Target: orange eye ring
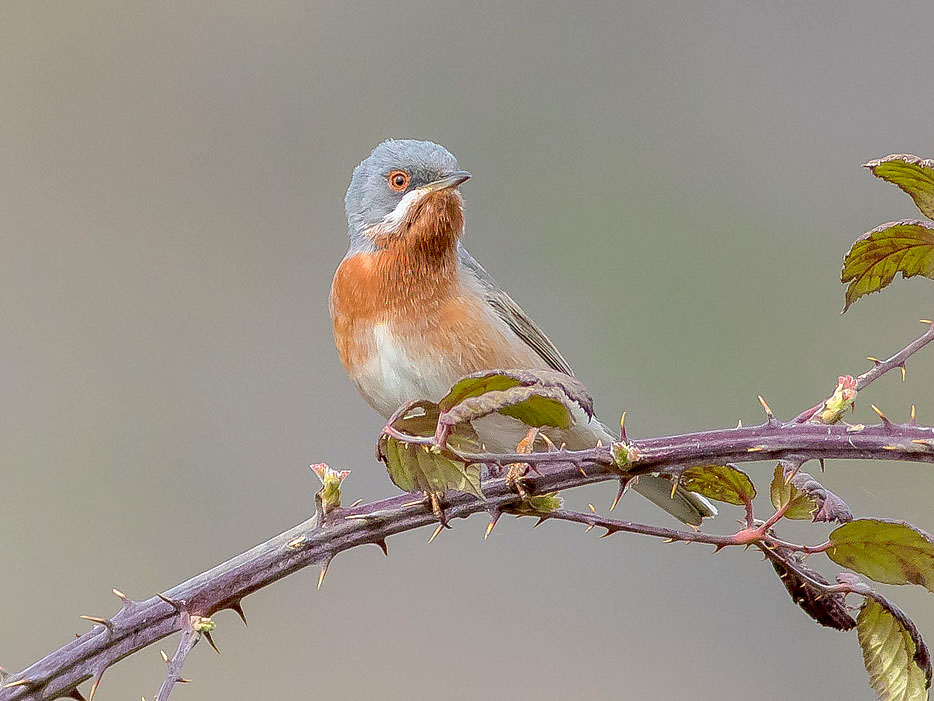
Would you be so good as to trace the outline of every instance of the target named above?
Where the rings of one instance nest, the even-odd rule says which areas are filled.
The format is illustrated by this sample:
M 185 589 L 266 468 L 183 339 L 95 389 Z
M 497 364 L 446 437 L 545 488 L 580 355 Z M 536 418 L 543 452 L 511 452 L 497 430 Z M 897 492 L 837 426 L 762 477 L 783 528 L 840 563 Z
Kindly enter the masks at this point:
M 408 188 L 410 181 L 410 177 L 405 171 L 399 170 L 394 170 L 388 174 L 387 181 L 391 189 L 397 192 L 402 192 Z

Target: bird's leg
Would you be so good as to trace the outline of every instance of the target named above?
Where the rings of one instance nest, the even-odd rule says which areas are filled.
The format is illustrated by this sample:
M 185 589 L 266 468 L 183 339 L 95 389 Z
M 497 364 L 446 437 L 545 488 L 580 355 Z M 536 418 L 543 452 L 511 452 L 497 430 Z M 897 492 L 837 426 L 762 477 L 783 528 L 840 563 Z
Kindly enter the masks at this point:
M 529 499 L 529 493 L 525 485 L 525 478 L 529 471 L 531 466 L 526 463 L 513 463 L 508 465 L 505 478 L 506 485 L 513 491 L 514 491 L 524 500 Z M 530 428 L 525 436 L 517 445 L 517 452 L 527 454 L 533 452 L 533 447 L 536 437 L 540 435 L 537 428 Z
M 509 489 L 515 492 L 523 499 L 529 499 L 529 492 L 526 487 L 526 475 L 528 474 L 530 467 L 527 463 L 511 463 L 508 467 L 505 478 L 505 483 Z
M 442 527 L 450 528 L 442 503 L 442 499 L 443 493 L 439 492 L 426 492 L 426 498 L 430 504 L 432 512 L 435 515 Z
M 441 527 L 450 528 L 442 503 L 443 492 L 433 491 L 422 491 L 422 498 L 402 504 L 402 508 L 412 507 L 429 506 L 433 514 L 438 520 Z

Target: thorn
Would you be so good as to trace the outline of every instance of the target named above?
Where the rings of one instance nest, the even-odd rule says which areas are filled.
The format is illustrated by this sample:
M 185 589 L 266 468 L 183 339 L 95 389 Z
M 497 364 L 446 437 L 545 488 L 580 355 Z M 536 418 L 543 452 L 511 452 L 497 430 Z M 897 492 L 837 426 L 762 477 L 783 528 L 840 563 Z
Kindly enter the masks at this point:
M 177 613 L 183 611 L 183 606 L 181 602 L 176 601 L 160 593 L 157 593 L 156 596 L 173 607 Z
M 931 325 L 934 326 L 934 321 L 927 319 L 922 319 L 921 318 L 920 323 Z
M 176 680 L 175 678 L 176 683 L 185 684 L 191 683 L 191 680 L 180 676 L 176 676 Z
M 915 425 L 916 419 L 916 408 L 913 403 L 911 406 L 910 412 L 909 425 Z
M 316 588 L 316 590 L 320 590 L 329 567 L 330 560 L 327 560 L 321 568 Z
M 873 410 L 880 418 L 885 426 L 890 426 L 891 422 L 889 420 L 882 411 L 876 405 L 872 404 L 870 405 Z
M 107 668 L 104 668 L 97 674 L 95 678 L 89 691 L 88 701 L 92 701 L 98 688 L 104 672 Z
M 247 620 L 243 609 L 241 601 L 237 601 L 228 607 L 235 612 L 240 618 L 245 626 L 248 626 Z
M 85 697 L 81 693 L 76 687 L 68 693 L 67 697 L 75 700 L 76 701 L 86 701 Z
M 672 538 L 667 538 L 662 541 L 667 544 L 668 544 L 676 542 L 676 539 Z
M 764 410 L 769 421 L 771 421 L 775 418 L 773 413 L 765 399 L 761 395 L 757 395 L 759 401 L 761 405 Z
M 493 530 L 498 521 L 500 517 L 502 512 L 498 511 L 490 511 L 490 521 L 485 531 L 484 540 L 487 540 L 489 536 Z
M 742 428 L 743 424 L 741 419 L 739 419 L 737 424 L 736 429 L 738 429 Z
M 562 442 L 559 448 L 559 452 L 562 452 L 566 450 L 566 442 Z
M 168 656 L 165 651 L 160 649 L 160 654 L 162 658 L 164 663 L 168 665 L 170 662 L 170 660 Z
M 126 604 L 129 600 L 127 596 L 121 591 L 115 588 L 112 589 L 113 594 L 119 598 L 123 602 Z
M 817 459 L 819 460 L 820 467 L 822 474 L 825 470 L 825 460 L 826 459 L 822 458 Z
M 596 514 L 595 508 L 592 503 L 588 503 L 588 506 L 591 512 L 595 514 Z
M 626 429 L 625 427 L 626 411 L 623 411 L 621 415 L 620 422 L 620 433 L 622 442 L 628 441 Z
M 872 356 L 867 356 L 867 360 L 871 361 L 874 365 L 878 365 L 882 363 L 879 359 Z
M 444 528 L 444 524 L 438 524 L 435 530 L 426 543 L 431 544 Z
M 672 487 L 670 494 L 670 499 L 673 500 L 676 492 L 679 485 L 679 479 L 676 478 L 673 482 Z
M 599 537 L 602 539 L 608 537 L 614 534 L 616 531 L 606 526 L 602 526 L 606 528 L 607 528 L 606 532 Z
M 545 522 L 546 518 L 547 517 L 541 516 L 540 516 L 538 520 L 532 527 L 533 529 L 538 528 L 541 524 Z
M 378 546 L 383 552 L 384 556 L 388 557 L 389 556 L 387 543 L 384 537 L 383 539 L 377 540 L 374 544 Z
M 99 617 L 84 615 L 80 615 L 79 618 L 104 626 L 109 632 L 113 632 L 114 624 L 108 619 Z
M 612 502 L 609 510 L 611 512 L 615 509 L 626 490 L 629 484 L 630 480 L 621 477 L 619 480 L 619 485 L 618 490 Z
M 288 542 L 286 545 L 287 548 L 294 550 L 298 549 L 302 547 L 306 541 L 305 536 L 301 535 Z
M 352 504 L 350 504 L 348 508 L 353 508 L 357 506 L 364 501 L 361 497 L 360 499 L 355 500 Z
M 418 500 L 404 503 L 399 508 L 411 508 L 425 505 L 427 500 L 424 497 Z
M 581 475 L 586 478 L 587 477 L 588 477 L 587 473 L 584 470 L 580 465 L 577 465 L 578 469 Z
M 539 434 L 542 439 L 546 444 L 550 452 L 556 452 L 557 448 L 553 442 L 544 432 L 540 432 Z
M 22 686 L 27 686 L 32 684 L 34 680 L 26 678 L 28 679 L 22 679 L 17 681 L 11 682 L 4 684 L 3 689 L 12 688 Z
M 886 445 L 881 447 L 883 448 L 881 449 L 892 451 L 896 451 L 900 449 L 900 446 L 896 445 Z
M 760 452 L 766 450 L 766 446 L 756 446 L 748 448 L 746 452 Z
M 591 530 L 595 527 L 595 524 L 588 524 L 585 530 L 585 533 L 589 532 Z
M 603 446 L 602 440 L 598 439 L 596 443 L 596 448 L 602 448 Z
M 906 367 L 903 365 L 899 366 L 899 367 L 901 374 L 902 381 L 905 382 L 906 380 Z
M 202 633 L 207 640 L 214 651 L 218 654 L 220 654 L 219 649 L 213 639 L 211 632 L 206 631 Z

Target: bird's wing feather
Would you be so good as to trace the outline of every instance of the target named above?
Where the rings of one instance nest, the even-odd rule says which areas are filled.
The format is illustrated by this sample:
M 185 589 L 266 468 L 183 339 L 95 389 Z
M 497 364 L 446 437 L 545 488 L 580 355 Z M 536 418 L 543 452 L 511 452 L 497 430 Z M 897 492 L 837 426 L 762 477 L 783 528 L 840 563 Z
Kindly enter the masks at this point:
M 560 352 L 544 333 L 506 292 L 502 290 L 495 280 L 470 254 L 460 243 L 458 249 L 459 262 L 463 270 L 472 276 L 479 284 L 488 303 L 517 336 L 538 354 L 550 368 L 573 376 L 573 371 Z

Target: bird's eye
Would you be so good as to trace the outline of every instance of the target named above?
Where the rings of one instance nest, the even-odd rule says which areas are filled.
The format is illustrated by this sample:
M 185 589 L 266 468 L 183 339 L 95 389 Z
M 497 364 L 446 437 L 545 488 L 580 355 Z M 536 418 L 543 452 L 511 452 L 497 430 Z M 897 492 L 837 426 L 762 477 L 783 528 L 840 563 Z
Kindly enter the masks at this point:
M 406 172 L 399 170 L 394 170 L 388 174 L 388 183 L 391 189 L 398 192 L 404 191 L 409 186 L 410 178 Z

